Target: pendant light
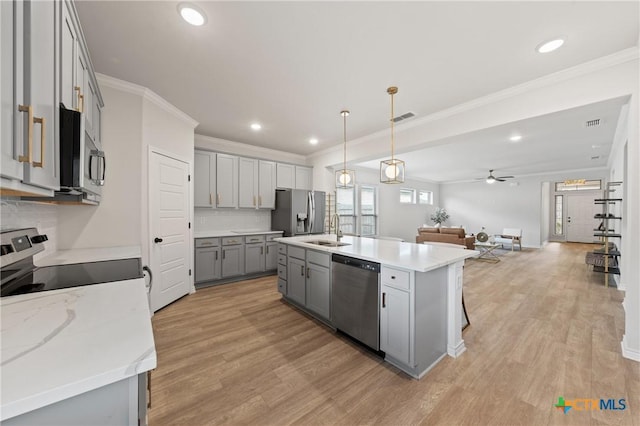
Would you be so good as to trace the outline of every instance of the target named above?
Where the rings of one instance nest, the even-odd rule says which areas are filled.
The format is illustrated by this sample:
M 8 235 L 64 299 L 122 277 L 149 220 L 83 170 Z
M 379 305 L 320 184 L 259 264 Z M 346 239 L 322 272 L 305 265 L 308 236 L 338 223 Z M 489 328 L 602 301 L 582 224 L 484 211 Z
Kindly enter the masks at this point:
M 347 188 L 354 187 L 355 181 L 355 171 L 347 169 L 346 160 L 346 145 L 347 141 L 346 136 L 346 118 L 350 113 L 347 109 L 340 112 L 343 118 L 343 138 L 344 142 L 343 169 L 336 171 L 335 177 L 336 179 L 336 188 Z
M 391 97 L 391 116 L 390 120 L 391 126 L 391 159 L 380 161 L 380 182 L 389 184 L 402 183 L 404 182 L 405 170 L 405 165 L 404 161 L 394 158 L 394 96 L 398 91 L 398 87 L 388 87 L 387 92 Z

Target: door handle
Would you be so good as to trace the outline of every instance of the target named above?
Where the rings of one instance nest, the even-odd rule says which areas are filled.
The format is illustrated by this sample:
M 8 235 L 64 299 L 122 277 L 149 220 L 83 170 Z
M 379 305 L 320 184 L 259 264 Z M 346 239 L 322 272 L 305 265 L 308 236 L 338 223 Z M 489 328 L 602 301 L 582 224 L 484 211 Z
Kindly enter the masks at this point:
M 156 237 L 154 240 L 155 243 L 159 243 L 163 242 L 163 239 L 161 238 Z
M 385 308 L 386 306 L 386 293 L 383 292 L 382 295 L 382 307 Z

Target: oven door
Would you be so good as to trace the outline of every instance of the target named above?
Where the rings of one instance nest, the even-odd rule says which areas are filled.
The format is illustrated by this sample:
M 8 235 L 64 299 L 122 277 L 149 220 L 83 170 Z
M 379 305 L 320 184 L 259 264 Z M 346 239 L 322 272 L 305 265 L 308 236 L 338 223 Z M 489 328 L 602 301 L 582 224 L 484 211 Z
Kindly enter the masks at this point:
M 83 191 L 91 193 L 100 196 L 101 194 L 105 179 L 106 161 L 104 153 L 86 133 L 84 138 L 83 167 L 83 182 L 82 186 Z

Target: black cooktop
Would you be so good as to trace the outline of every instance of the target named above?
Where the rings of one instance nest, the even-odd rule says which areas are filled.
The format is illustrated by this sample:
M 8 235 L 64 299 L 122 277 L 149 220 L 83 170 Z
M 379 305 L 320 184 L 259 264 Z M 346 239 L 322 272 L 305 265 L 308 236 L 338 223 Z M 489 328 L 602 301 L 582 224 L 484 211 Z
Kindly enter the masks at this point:
M 96 262 L 40 267 L 29 272 L 2 285 L 0 295 L 1 297 L 22 294 L 102 283 L 125 280 L 143 278 L 141 259 L 137 258 L 126 259 Z

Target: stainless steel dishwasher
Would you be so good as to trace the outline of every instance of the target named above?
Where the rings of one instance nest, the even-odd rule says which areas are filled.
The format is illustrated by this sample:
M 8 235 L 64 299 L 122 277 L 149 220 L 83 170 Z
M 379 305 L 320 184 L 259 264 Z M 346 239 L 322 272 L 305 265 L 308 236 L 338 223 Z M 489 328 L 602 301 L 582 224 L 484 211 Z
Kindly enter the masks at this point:
M 380 283 L 380 264 L 337 254 L 332 254 L 332 283 L 331 287 L 332 319 L 333 325 L 339 330 L 379 352 L 379 305 Z

